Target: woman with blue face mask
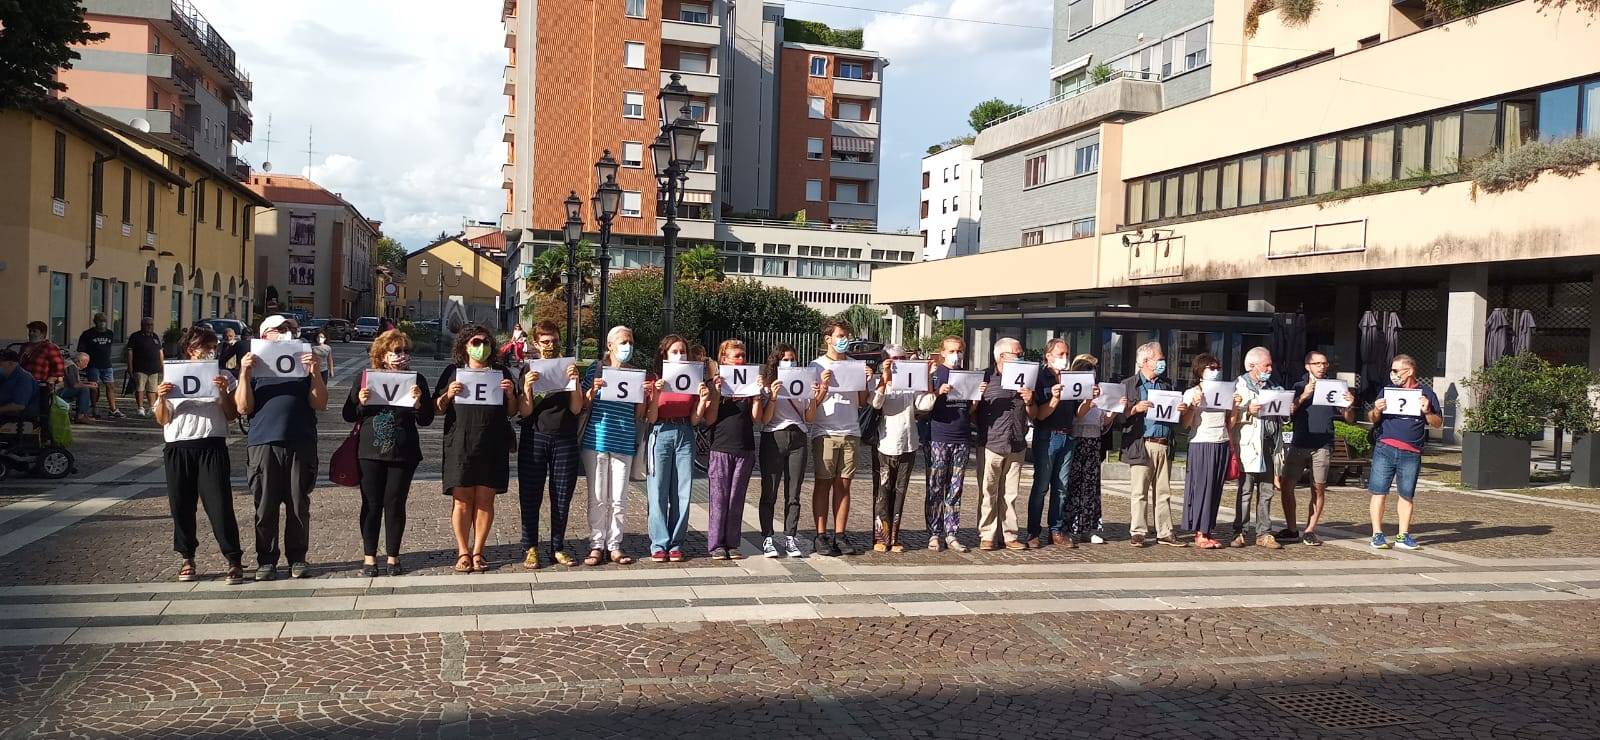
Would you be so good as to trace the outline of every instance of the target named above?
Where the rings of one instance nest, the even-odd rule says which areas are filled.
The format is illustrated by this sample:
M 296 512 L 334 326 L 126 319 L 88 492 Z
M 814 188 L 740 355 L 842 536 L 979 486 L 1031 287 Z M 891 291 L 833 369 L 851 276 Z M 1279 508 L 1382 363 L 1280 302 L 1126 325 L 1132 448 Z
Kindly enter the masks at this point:
M 509 454 L 516 440 L 508 417 L 515 416 L 521 407 L 511 371 L 497 365 L 495 337 L 487 327 L 474 324 L 463 329 L 456 337 L 453 350 L 454 363 L 446 367 L 436 386 L 435 411 L 444 416 L 443 467 L 443 490 L 453 497 L 452 525 L 458 548 L 456 572 L 486 572 L 491 568 L 484 552 L 494 516 L 494 498 L 509 488 Z M 502 397 L 499 405 L 482 401 L 491 397 L 481 384 L 468 378 L 472 385 L 462 382 L 461 371 L 493 371 Z
M 1221 364 L 1212 353 L 1200 353 L 1192 364 L 1192 385 L 1185 395 L 1186 410 L 1183 415 L 1183 423 L 1190 431 L 1185 477 L 1183 527 L 1195 532 L 1195 547 L 1202 549 L 1219 549 L 1225 545 L 1210 536 L 1215 526 L 1224 482 L 1231 454 L 1230 427 L 1238 400 L 1230 385 L 1220 402 L 1231 410 L 1215 410 L 1216 399 L 1207 399 L 1204 383 L 1221 381 Z
M 583 379 L 583 388 L 590 406 L 590 415 L 582 435 L 580 458 L 587 479 L 588 495 L 588 515 L 591 532 L 591 550 L 583 562 L 589 566 L 597 566 L 609 560 L 623 566 L 635 561 L 621 550 L 623 534 L 626 487 L 637 444 L 636 431 L 646 409 L 647 403 L 629 403 L 618 400 L 596 399 L 596 392 L 607 386 L 601 375 L 601 367 L 630 368 L 634 355 L 634 334 L 627 326 L 615 326 L 607 333 L 607 351 L 602 361 L 592 365 Z

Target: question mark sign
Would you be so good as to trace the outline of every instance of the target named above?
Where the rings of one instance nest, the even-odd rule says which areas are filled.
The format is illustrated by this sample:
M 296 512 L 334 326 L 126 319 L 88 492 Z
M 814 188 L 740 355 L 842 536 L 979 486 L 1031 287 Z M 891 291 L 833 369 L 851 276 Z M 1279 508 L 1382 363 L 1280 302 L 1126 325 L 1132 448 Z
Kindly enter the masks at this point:
M 1407 399 L 1403 396 L 1397 398 L 1398 403 L 1400 412 L 1404 412 L 1407 403 Z

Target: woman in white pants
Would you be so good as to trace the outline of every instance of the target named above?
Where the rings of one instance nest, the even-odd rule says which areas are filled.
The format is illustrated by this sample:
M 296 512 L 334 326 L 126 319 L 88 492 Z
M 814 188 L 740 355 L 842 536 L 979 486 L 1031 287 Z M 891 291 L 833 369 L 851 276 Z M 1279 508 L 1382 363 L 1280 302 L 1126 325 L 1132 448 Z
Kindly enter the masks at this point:
M 596 392 L 607 385 L 600 377 L 600 363 L 595 363 L 584 376 L 584 389 L 591 405 L 589 419 L 582 436 L 580 457 L 588 483 L 588 515 L 591 532 L 591 550 L 583 562 L 592 567 L 609 561 L 623 565 L 633 564 L 634 559 L 621 550 L 623 534 L 626 491 L 631 463 L 636 450 L 638 419 L 644 415 L 646 404 L 596 398 Z M 634 349 L 633 332 L 628 327 L 616 326 L 608 332 L 605 365 L 612 368 L 628 368 Z M 645 392 L 642 384 L 633 391 L 641 395 Z

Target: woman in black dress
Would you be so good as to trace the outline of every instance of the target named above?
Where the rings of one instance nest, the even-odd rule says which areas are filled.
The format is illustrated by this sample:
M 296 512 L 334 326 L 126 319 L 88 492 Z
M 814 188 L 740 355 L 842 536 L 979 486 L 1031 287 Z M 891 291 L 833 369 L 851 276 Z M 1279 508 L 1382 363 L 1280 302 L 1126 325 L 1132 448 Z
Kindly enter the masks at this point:
M 458 547 L 457 572 L 485 572 L 490 569 L 483 553 L 493 521 L 495 496 L 509 489 L 509 453 L 515 445 L 510 419 L 520 408 L 511 371 L 494 365 L 496 345 L 493 333 L 481 324 L 472 324 L 457 334 L 453 348 L 453 363 L 445 368 L 436 386 L 435 408 L 445 419 L 443 450 L 443 490 L 453 497 L 452 526 Z M 502 398 L 499 404 L 485 403 L 493 397 L 489 384 L 466 382 L 458 376 L 466 371 L 491 371 L 499 375 L 497 383 Z
M 398 558 L 406 520 L 406 504 L 413 475 L 422 458 L 417 427 L 430 425 L 434 417 L 435 408 L 426 379 L 421 373 L 415 373 L 415 384 L 410 393 L 395 399 L 387 398 L 386 389 L 369 381 L 364 371 L 361 380 L 352 384 L 342 412 L 346 422 L 362 421 L 358 442 L 358 460 L 362 501 L 359 517 L 364 549 L 361 576 L 377 576 L 376 556 L 380 529 L 385 533 L 386 573 L 392 577 L 404 572 Z M 410 373 L 412 342 L 408 336 L 395 329 L 375 337 L 370 350 L 370 370 L 374 372 Z

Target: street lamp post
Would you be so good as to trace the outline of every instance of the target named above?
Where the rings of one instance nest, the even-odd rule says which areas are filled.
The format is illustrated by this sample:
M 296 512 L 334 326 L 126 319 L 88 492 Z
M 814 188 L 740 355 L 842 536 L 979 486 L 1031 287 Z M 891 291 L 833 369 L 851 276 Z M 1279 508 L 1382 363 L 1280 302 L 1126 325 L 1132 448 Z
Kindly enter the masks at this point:
M 671 332 L 674 326 L 675 308 L 674 296 L 675 278 L 674 260 L 680 228 L 677 223 L 677 212 L 682 202 L 689 169 L 693 165 L 704 129 L 691 118 L 689 90 L 680 82 L 681 76 L 675 72 L 659 94 L 661 118 L 661 133 L 651 146 L 652 160 L 659 188 L 658 203 L 667 207 L 667 221 L 661 228 L 665 238 L 663 269 L 663 332 Z M 670 117 L 675 111 L 678 115 L 675 120 Z
M 443 339 L 446 329 L 445 314 L 445 307 L 446 301 L 444 291 L 447 286 L 446 277 L 447 269 L 441 268 L 439 272 L 437 286 L 439 293 L 438 327 L 436 331 L 436 335 L 434 359 L 443 359 Z M 449 283 L 450 288 L 459 285 L 462 274 L 462 266 L 458 261 L 453 268 L 454 282 Z M 428 275 L 430 268 L 429 263 L 425 257 L 420 260 L 418 267 L 420 275 L 425 279 Z
M 593 213 L 598 223 L 600 239 L 596 254 L 599 265 L 599 286 L 597 322 L 596 326 L 597 344 L 602 341 L 609 331 L 608 300 L 609 260 L 609 244 L 612 223 L 619 206 L 622 191 L 615 179 L 619 166 L 608 150 L 604 150 L 603 156 L 595 164 L 596 181 L 600 184 L 591 200 Z
M 564 228 L 564 235 L 567 248 L 567 293 L 566 298 L 568 351 L 570 356 L 577 357 L 579 348 L 579 335 L 580 331 L 578 314 L 579 300 L 579 281 L 577 255 L 584 225 L 581 214 L 582 203 L 574 191 L 569 191 L 569 196 L 564 202 L 567 219 Z

